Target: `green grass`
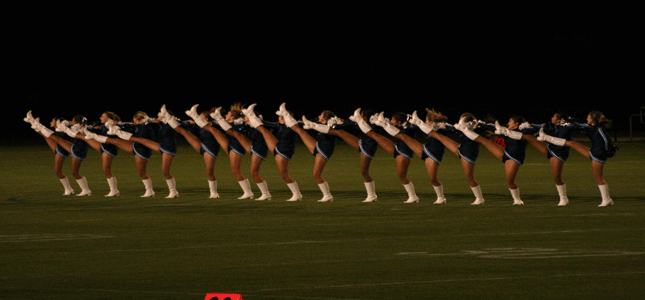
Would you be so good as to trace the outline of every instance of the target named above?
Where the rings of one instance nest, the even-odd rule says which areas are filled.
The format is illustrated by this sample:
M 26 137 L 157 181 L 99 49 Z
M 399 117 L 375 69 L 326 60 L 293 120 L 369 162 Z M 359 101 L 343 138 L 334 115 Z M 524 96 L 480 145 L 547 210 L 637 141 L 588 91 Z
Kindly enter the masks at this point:
M 148 168 L 158 195 L 154 198 L 140 198 L 144 188 L 135 171 L 133 157 L 122 152 L 114 162 L 113 171 L 119 180 L 120 198 L 104 198 L 108 191 L 98 152 L 92 150 L 80 171 L 89 179 L 93 197 L 62 196 L 62 187 L 53 173 L 53 154 L 43 145 L 1 147 L 0 258 L 0 299 L 203 299 L 207 293 L 241 293 L 245 300 L 257 299 L 639 299 L 645 294 L 645 193 L 643 186 L 645 151 L 642 143 L 622 143 L 618 154 L 607 163 L 605 174 L 615 206 L 598 209 L 599 193 L 592 176 L 590 162 L 574 152 L 566 164 L 564 178 L 568 186 L 571 205 L 557 208 L 558 199 L 547 161 L 530 148 L 517 180 L 526 206 L 513 206 L 505 181 L 503 165 L 483 148 L 475 171 L 486 198 L 485 206 L 471 207 L 473 198 L 457 157 L 447 152 L 439 173 L 449 201 L 444 205 L 432 205 L 435 197 L 422 162 L 416 157 L 408 173 L 422 201 L 417 204 L 402 204 L 408 198 L 395 173 L 394 161 L 380 149 L 371 169 L 380 199 L 375 203 L 361 203 L 365 196 L 357 153 L 341 143 L 324 173 L 336 199 L 330 203 L 315 202 L 322 196 L 311 174 L 313 159 L 301 144 L 291 163 L 291 175 L 298 181 L 306 201 L 289 203 L 290 192 L 278 175 L 272 158 L 261 169 L 274 197 L 271 201 L 236 200 L 242 191 L 228 168 L 228 156 L 220 154 L 217 170 L 221 199 L 209 199 L 202 157 L 182 143 L 172 169 L 181 197 L 166 200 L 167 187 L 160 172 L 160 157 L 155 153 Z M 65 173 L 71 178 L 70 163 L 66 162 Z M 244 162 L 245 174 L 249 174 L 247 156 Z

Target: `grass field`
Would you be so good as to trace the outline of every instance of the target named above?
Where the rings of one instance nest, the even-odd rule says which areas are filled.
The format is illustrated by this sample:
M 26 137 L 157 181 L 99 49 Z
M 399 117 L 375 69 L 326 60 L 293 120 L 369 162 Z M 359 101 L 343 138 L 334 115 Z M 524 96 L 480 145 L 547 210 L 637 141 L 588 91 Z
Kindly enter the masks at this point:
M 591 163 L 573 151 L 565 167 L 564 179 L 568 187 L 571 205 L 557 208 L 558 199 L 547 160 L 530 147 L 517 179 L 525 206 L 513 206 L 504 178 L 503 165 L 483 148 L 475 171 L 486 198 L 485 206 L 471 207 L 473 198 L 457 157 L 447 152 L 439 173 L 449 202 L 444 205 L 433 205 L 434 193 L 421 160 L 416 157 L 408 173 L 422 201 L 418 204 L 401 203 L 408 198 L 396 175 L 394 161 L 380 148 L 371 168 L 380 201 L 364 204 L 365 192 L 359 170 L 358 153 L 340 143 L 324 174 L 336 199 L 330 203 L 315 202 L 322 196 L 311 174 L 313 158 L 301 144 L 291 163 L 291 174 L 303 190 L 304 202 L 284 202 L 291 194 L 276 172 L 274 159 L 267 160 L 261 173 L 268 182 L 274 199 L 270 201 L 236 200 L 242 191 L 229 170 L 227 155 L 220 153 L 217 170 L 221 199 L 209 199 L 202 157 L 182 143 L 172 169 L 181 197 L 166 200 L 167 188 L 160 170 L 160 155 L 154 154 L 148 169 L 158 195 L 154 198 L 140 198 L 144 188 L 135 171 L 133 157 L 121 151 L 112 168 L 119 181 L 120 198 L 105 198 L 109 188 L 102 172 L 99 153 L 92 149 L 80 172 L 89 179 L 92 197 L 61 196 L 63 189 L 53 172 L 53 155 L 43 141 L 42 145 L 2 147 L 0 221 L 0 299 L 203 299 L 207 293 L 238 293 L 248 299 L 641 299 L 645 293 L 645 189 L 643 185 L 645 161 L 645 143 L 620 143 L 618 154 L 607 163 L 605 174 L 615 206 L 599 209 L 600 195 L 591 173 Z M 72 179 L 69 160 L 64 171 Z M 243 168 L 249 176 L 247 156 Z

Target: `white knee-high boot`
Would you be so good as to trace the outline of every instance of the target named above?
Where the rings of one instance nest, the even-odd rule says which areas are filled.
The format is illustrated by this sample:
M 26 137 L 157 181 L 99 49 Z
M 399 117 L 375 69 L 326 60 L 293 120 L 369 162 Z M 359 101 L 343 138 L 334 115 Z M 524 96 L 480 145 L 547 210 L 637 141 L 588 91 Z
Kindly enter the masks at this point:
M 478 185 L 474 187 L 471 187 L 471 189 L 476 198 L 475 201 L 470 205 L 481 205 L 485 203 L 483 196 L 480 185 Z
M 292 193 L 292 197 L 286 201 L 290 202 L 301 201 L 302 199 L 303 198 L 298 185 L 296 181 L 287 184 Z
M 81 193 L 77 194 L 77 196 L 91 196 L 91 191 L 89 188 L 89 186 L 86 178 L 84 177 L 80 178 L 82 179 L 77 179 L 77 182 L 82 190 Z
M 169 190 L 169 195 L 165 198 L 175 198 L 179 196 L 179 194 L 176 188 L 176 181 L 174 177 L 173 178 L 166 180 Z
M 107 178 L 108 186 L 109 184 L 110 192 L 104 197 L 112 197 L 119 196 L 120 194 L 120 193 L 117 186 L 117 180 L 114 176 L 110 178 Z
M 265 181 L 260 182 L 262 183 L 257 183 L 257 185 L 261 192 L 261 197 L 257 198 L 256 201 L 271 200 L 271 195 L 268 188 L 268 183 Z
M 510 192 L 514 201 L 513 204 L 514 205 L 524 205 L 523 201 L 520 198 L 520 193 L 519 188 L 515 189 L 509 189 Z
M 238 182 L 242 189 L 244 193 L 242 196 L 238 197 L 238 199 L 251 199 L 255 196 L 254 195 L 251 189 L 251 185 L 247 177 L 245 180 L 239 181 Z
M 140 197 L 146 198 L 149 197 L 154 197 L 155 195 L 155 193 L 153 189 L 152 180 L 150 179 L 146 179 L 141 181 L 143 182 L 145 189 L 145 194 Z
M 63 195 L 72 195 L 75 193 L 69 182 L 69 181 L 68 177 L 63 177 L 65 178 L 60 179 L 60 181 L 64 187 L 65 191 Z
M 220 197 L 217 190 L 218 184 L 217 185 L 217 180 L 212 180 L 214 181 L 209 180 L 208 182 L 210 193 L 210 197 L 208 198 L 218 198 Z
M 367 193 L 367 198 L 362 202 L 373 202 L 377 201 L 377 196 L 375 192 L 375 182 L 373 181 L 369 182 L 364 182 Z
M 404 184 L 404 187 L 408 194 L 408 200 L 404 201 L 404 203 L 415 203 L 419 202 L 419 199 L 417 195 L 416 194 L 414 186 L 412 182 L 411 181 L 407 184 Z
M 609 189 L 607 184 L 603 184 L 605 185 L 600 185 L 598 186 L 601 194 L 602 200 L 601 204 L 597 205 L 600 207 L 603 207 L 610 206 L 614 204 L 613 200 L 610 198 L 609 193 Z
M 320 189 L 323 194 L 323 198 L 317 201 L 319 202 L 329 202 L 333 201 L 333 197 L 331 194 L 328 182 L 325 181 L 324 183 L 318 185 Z
M 443 185 L 438 185 L 440 186 L 433 186 L 434 189 L 437 196 L 437 200 L 432 204 L 442 204 L 446 203 L 446 199 L 444 195 L 443 189 Z
M 558 192 L 560 200 L 558 204 L 558 206 L 564 206 L 568 205 L 569 201 L 567 194 L 566 184 L 561 184 L 563 185 L 556 185 L 556 188 Z

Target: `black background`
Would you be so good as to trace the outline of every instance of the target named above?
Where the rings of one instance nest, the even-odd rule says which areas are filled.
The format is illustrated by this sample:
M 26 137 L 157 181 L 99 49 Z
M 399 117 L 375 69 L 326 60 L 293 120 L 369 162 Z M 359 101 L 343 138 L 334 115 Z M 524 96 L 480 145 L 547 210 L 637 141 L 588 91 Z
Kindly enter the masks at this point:
M 180 117 L 195 103 L 203 109 L 219 106 L 226 108 L 237 102 L 245 104 L 258 103 L 257 110 L 268 120 L 276 120 L 274 113 L 282 101 L 298 116 L 314 117 L 327 108 L 345 119 L 357 108 L 369 108 L 388 113 L 435 108 L 456 123 L 461 112 L 471 112 L 481 119 L 489 115 L 504 121 L 516 113 L 535 123 L 547 122 L 556 110 L 563 110 L 583 121 L 590 110 L 601 110 L 620 129 L 627 129 L 629 117 L 645 105 L 642 95 L 642 49 L 639 45 L 642 35 L 637 29 L 639 8 L 592 6 L 585 4 L 517 4 L 501 5 L 433 4 L 422 5 L 402 4 L 375 5 L 317 4 L 261 5 L 243 3 L 238 6 L 138 5 L 106 3 L 102 6 L 64 5 L 33 5 L 16 10 L 5 28 L 9 35 L 7 47 L 15 50 L 6 60 L 17 65 L 9 74 L 8 89 L 17 92 L 8 94 L 10 130 L 6 130 L 4 141 L 9 143 L 37 136 L 22 119 L 28 110 L 48 123 L 54 115 L 70 118 L 79 113 L 95 122 L 103 111 L 114 111 L 126 121 L 139 109 L 155 116 L 163 103 Z

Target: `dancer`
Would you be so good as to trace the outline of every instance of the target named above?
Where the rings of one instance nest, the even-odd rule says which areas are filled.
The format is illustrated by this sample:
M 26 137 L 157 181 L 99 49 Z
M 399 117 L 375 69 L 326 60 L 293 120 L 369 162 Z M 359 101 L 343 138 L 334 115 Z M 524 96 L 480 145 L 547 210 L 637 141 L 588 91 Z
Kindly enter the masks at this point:
M 55 152 L 59 145 L 64 150 L 72 155 L 72 173 L 82 191 L 75 196 L 91 196 L 91 191 L 87 179 L 80 174 L 81 165 L 87 156 L 88 146 L 84 140 L 78 139 L 69 140 L 60 134 L 56 134 L 50 129 L 41 124 L 38 119 L 33 118 L 30 111 L 24 120 L 32 124 L 32 128 L 43 136 Z M 77 131 L 81 130 L 87 123 L 87 119 L 81 115 L 76 115 L 69 124 Z M 57 175 L 61 181 L 65 188 L 65 195 L 72 195 L 73 191 L 69 185 L 68 181 L 61 171 L 57 171 Z M 56 128 L 56 132 L 64 133 L 62 127 L 67 127 L 67 122 L 63 122 L 61 118 L 54 118 L 51 125 Z M 55 169 L 59 168 L 62 161 L 57 158 Z M 59 156 L 66 155 L 62 151 Z
M 384 136 L 374 131 L 370 125 L 361 116 L 361 110 L 359 107 L 349 119 L 357 123 L 359 127 L 364 133 L 372 138 L 395 159 L 397 168 L 397 174 L 408 195 L 408 199 L 403 203 L 418 203 L 419 199 L 417 195 L 413 184 L 407 176 L 408 169 L 414 152 L 403 142 L 399 140 L 395 143 Z M 376 120 L 375 124 L 383 127 L 386 131 L 393 128 L 415 139 L 417 126 L 408 126 L 407 121 L 407 115 L 403 113 L 394 113 L 390 121 L 386 121 L 382 112 Z
M 210 132 L 196 125 L 194 121 L 190 122 L 183 122 L 178 120 L 172 113 L 167 110 L 165 105 L 163 105 L 160 111 L 159 116 L 163 122 L 167 124 L 184 137 L 196 152 L 203 156 L 206 170 L 210 194 L 209 198 L 220 198 L 219 194 L 217 190 L 217 179 L 214 172 L 217 159 L 220 149 L 220 145 Z M 212 121 L 210 114 L 203 112 L 199 115 L 208 122 Z
M 462 136 L 462 143 L 466 139 L 470 140 L 478 145 L 481 144 L 485 146 L 493 155 L 505 163 L 506 179 L 512 196 L 514 201 L 512 205 L 523 205 L 523 201 L 519 197 L 519 189 L 515 182 L 515 177 L 523 160 L 521 159 L 513 158 L 505 154 L 504 147 L 482 136 L 474 130 L 478 129 L 484 129 L 484 127 L 479 125 L 484 122 L 474 119 L 474 115 L 468 113 L 462 115 L 458 124 L 454 124 L 454 128 L 461 132 Z M 472 174 L 474 170 L 474 161 L 471 156 L 472 163 L 464 165 L 468 178 L 474 180 L 474 176 L 468 176 L 468 174 Z M 484 203 L 483 196 L 481 200 L 477 199 L 471 204 L 475 205 Z M 523 153 L 521 149 L 523 145 L 519 145 L 518 152 Z M 478 146 L 477 148 L 477 152 L 472 151 L 471 153 L 478 153 Z M 526 146 L 524 143 L 524 150 Z M 471 182 L 471 189 L 473 186 Z
M 445 129 L 458 135 L 459 141 L 458 142 L 447 136 L 436 132 L 430 126 L 420 126 L 421 130 L 441 142 L 446 148 L 459 157 L 462 163 L 462 167 L 475 198 L 471 205 L 481 205 L 485 202 L 481 188 L 474 175 L 475 165 L 479 152 L 479 143 L 465 136 L 462 131 L 456 129 L 455 126 L 449 124 L 445 124 Z M 473 129 L 478 131 L 481 129 L 475 128 L 476 120 L 475 116 L 470 113 L 465 113 L 460 116 L 460 121 L 462 121 Z M 416 124 L 421 124 L 417 120 Z
M 546 142 L 551 144 L 570 147 L 591 161 L 593 174 L 599 189 L 601 196 L 601 203 L 597 206 L 602 207 L 613 205 L 614 203 L 609 194 L 609 188 L 603 177 L 604 170 L 604 166 L 608 158 L 613 157 L 617 149 L 613 144 L 607 133 L 607 129 L 611 126 L 611 120 L 607 119 L 601 111 L 591 111 L 587 117 L 587 123 L 589 127 L 583 131 L 591 139 L 591 148 L 581 143 L 549 135 L 545 133 L 544 129 L 540 129 L 538 140 Z
M 256 183 L 262 194 L 261 197 L 254 199 L 257 201 L 269 200 L 272 198 L 268 188 L 268 183 L 260 176 L 260 168 L 262 164 L 266 159 L 268 152 L 268 147 L 263 135 L 261 132 L 251 126 L 249 117 L 245 115 L 244 120 L 247 127 L 245 130 L 246 135 L 252 143 L 246 150 L 251 154 L 251 163 L 250 167 L 251 175 Z
M 117 179 L 112 172 L 112 163 L 118 152 L 118 148 L 114 145 L 108 144 L 103 144 L 95 140 L 86 138 L 82 130 L 78 132 L 70 130 L 72 128 L 64 128 L 67 135 L 73 138 L 82 139 L 91 147 L 101 153 L 102 163 L 102 168 L 107 180 L 110 192 L 104 196 L 107 197 L 115 197 L 120 195 L 120 191 L 118 189 Z M 99 134 L 106 135 L 108 130 L 105 124 L 111 124 L 115 122 L 120 122 L 121 119 L 114 113 L 107 111 L 102 114 L 99 119 L 99 123 L 86 127 L 87 130 Z
M 100 135 L 87 130 L 83 132 L 86 139 L 93 139 L 104 144 L 111 144 L 116 146 L 120 149 L 132 154 L 134 154 L 137 171 L 145 187 L 145 192 L 141 197 L 155 197 L 152 181 L 147 172 L 147 164 L 152 154 L 152 150 L 140 142 L 146 143 L 149 141 L 154 141 L 155 134 L 154 131 L 154 125 L 146 113 L 139 110 L 133 117 L 133 123 L 124 123 L 112 124 L 109 128 L 108 135 Z M 111 135 L 116 135 L 120 138 L 113 138 L 108 136 Z M 139 142 L 129 141 L 132 139 L 138 140 Z M 154 147 L 151 143 L 149 146 Z
M 278 115 L 278 122 L 267 122 L 259 118 L 254 111 L 256 104 L 252 104 L 242 112 L 248 119 L 249 125 L 258 131 L 262 135 L 269 150 L 274 156 L 280 176 L 286 184 L 292 193 L 292 197 L 287 200 L 289 202 L 302 201 L 302 196 L 298 184 L 290 175 L 288 169 L 289 162 L 295 153 L 295 146 L 297 135 L 290 127 L 286 125 L 284 114 L 290 115 L 289 120 L 295 121 L 290 111 L 279 110 L 276 114 Z
M 385 124 L 386 131 L 396 138 L 402 141 L 418 156 L 425 162 L 430 181 L 437 196 L 437 198 L 434 204 L 443 204 L 447 202 L 443 189 L 443 185 L 438 179 L 438 170 L 445 151 L 445 146 L 438 139 L 432 136 L 439 134 L 446 137 L 448 131 L 444 128 L 447 117 L 434 110 L 426 109 L 427 113 L 425 122 L 419 119 L 415 110 L 410 119 L 410 123 L 415 125 L 426 133 L 426 139 L 427 143 L 423 145 L 416 139 L 398 130 L 391 125 Z
M 114 125 L 108 126 L 109 130 L 108 132 L 116 134 L 121 139 L 132 142 L 141 144 L 147 148 L 155 151 L 161 154 L 162 158 L 162 173 L 166 180 L 167 185 L 169 189 L 169 195 L 165 198 L 175 198 L 179 196 L 176 186 L 176 180 L 170 173 L 172 162 L 177 152 L 177 131 L 167 124 L 163 122 L 162 117 L 158 115 L 158 118 L 149 122 L 151 124 L 150 129 L 155 131 L 154 137 L 159 137 L 160 142 L 157 142 L 152 139 L 144 137 L 138 137 L 129 132 L 120 130 L 117 126 Z M 173 114 L 167 111 L 167 114 L 171 115 Z
M 546 143 L 539 141 L 535 135 L 531 134 L 525 134 L 521 137 L 530 144 L 549 160 L 551 168 L 552 174 L 559 197 L 559 201 L 558 206 L 566 206 L 569 202 L 566 185 L 562 179 L 564 164 L 569 156 L 569 147 L 555 145 Z M 540 128 L 544 128 L 545 132 L 556 137 L 571 140 L 573 132 L 580 131 L 587 127 L 587 124 L 577 123 L 564 112 L 556 112 L 551 118 L 550 123 L 544 124 L 531 124 L 532 127 Z
M 360 167 L 361 173 L 364 179 L 364 183 L 367 193 L 367 198 L 362 202 L 376 202 L 378 197 L 376 194 L 375 183 L 369 172 L 369 168 L 377 149 L 378 143 L 371 137 L 364 133 L 361 138 L 349 133 L 340 127 L 332 127 L 328 125 L 310 121 L 303 117 L 304 129 L 313 129 L 319 132 L 339 137 L 360 153 L 361 162 Z M 367 122 L 375 113 L 370 110 L 362 110 L 360 117 Z M 380 127 L 372 126 L 372 130 L 376 129 L 380 129 Z
M 333 201 L 333 195 L 331 194 L 328 182 L 322 177 L 322 173 L 326 164 L 333 154 L 335 148 L 336 136 L 319 132 L 318 139 L 313 138 L 305 129 L 301 128 L 296 120 L 287 112 L 285 104 L 284 102 L 280 107 L 279 111 L 281 115 L 285 120 L 285 124 L 298 134 L 305 145 L 315 157 L 313 172 L 313 176 L 317 183 L 323 195 L 323 197 L 317 202 L 329 202 Z M 330 111 L 323 111 L 318 117 L 318 123 L 325 124 L 336 115 Z
M 197 112 L 198 103 L 185 113 L 194 120 L 197 125 L 211 133 L 220 145 L 222 149 L 226 149 L 227 155 L 229 153 L 230 167 L 239 184 L 243 191 L 243 195 L 237 199 L 253 199 L 254 197 L 249 180 L 241 173 L 241 163 L 245 153 L 251 151 L 252 142 L 241 132 L 244 128 L 243 123 L 236 120 L 243 118 L 242 110 L 245 108 L 240 104 L 234 104 L 224 117 L 222 116 L 221 107 L 214 108 L 209 111 L 209 116 L 214 120 L 210 123 Z M 216 129 L 215 123 L 218 125 Z
M 515 181 L 520 168 L 524 161 L 527 144 L 526 140 L 522 139 L 522 135 L 529 135 L 538 131 L 526 123 L 523 117 L 519 116 L 513 116 L 509 119 L 507 127 L 503 127 L 496 120 L 494 124 L 479 124 L 482 128 L 494 131 L 502 140 L 505 147 L 484 137 L 478 136 L 474 140 L 482 144 L 494 155 L 505 164 L 506 180 L 512 197 L 514 201 L 512 205 L 522 205 L 524 204 L 520 197 L 519 187 Z M 474 137 L 473 133 L 465 132 L 468 137 Z
M 42 136 L 44 137 L 47 144 L 54 153 L 54 172 L 63 186 L 64 190 L 63 195 L 71 195 L 75 194 L 74 190 L 70 184 L 67 176 L 63 172 L 63 168 L 65 160 L 69 155 L 69 152 L 59 145 L 58 143 L 46 136 L 38 130 L 39 126 L 39 119 L 34 119 L 30 110 L 24 120 L 24 121 L 32 125 L 32 128 Z M 64 133 L 60 132 L 53 132 L 53 134 L 69 141 L 72 139 Z M 59 117 L 54 117 L 49 126 L 55 129 L 57 121 L 63 121 L 63 119 Z

